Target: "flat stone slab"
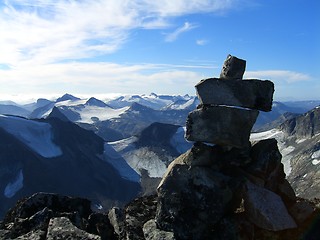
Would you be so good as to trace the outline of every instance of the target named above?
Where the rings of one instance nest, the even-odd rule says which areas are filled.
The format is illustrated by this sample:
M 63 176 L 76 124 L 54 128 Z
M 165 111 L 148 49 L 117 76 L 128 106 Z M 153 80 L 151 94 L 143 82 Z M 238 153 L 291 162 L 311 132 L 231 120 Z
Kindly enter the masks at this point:
M 273 98 L 274 89 L 274 85 L 271 81 L 267 80 L 248 79 L 244 80 L 239 79 L 233 80 L 228 80 L 217 78 L 209 78 L 200 81 L 195 87 L 197 91 L 197 94 L 202 104 L 207 105 L 221 105 L 236 106 L 260 110 L 265 111 L 271 111 Z
M 245 71 L 246 65 L 246 61 L 238 58 L 229 54 L 226 59 L 223 65 L 222 70 L 220 76 L 220 78 L 227 79 L 242 79 Z
M 261 228 L 268 230 L 275 231 L 279 231 L 287 229 L 296 228 L 297 226 L 295 222 L 288 212 L 280 196 L 268 190 L 248 182 L 246 185 L 246 190 L 244 196 L 244 205 L 246 214 L 248 218 L 252 223 Z
M 249 138 L 251 130 L 259 113 L 257 110 L 252 110 L 221 106 L 211 106 L 205 107 L 193 111 L 189 113 L 186 124 L 187 129 L 185 138 L 190 141 L 195 141 L 206 142 L 226 146 L 231 146 L 241 148 L 249 146 Z

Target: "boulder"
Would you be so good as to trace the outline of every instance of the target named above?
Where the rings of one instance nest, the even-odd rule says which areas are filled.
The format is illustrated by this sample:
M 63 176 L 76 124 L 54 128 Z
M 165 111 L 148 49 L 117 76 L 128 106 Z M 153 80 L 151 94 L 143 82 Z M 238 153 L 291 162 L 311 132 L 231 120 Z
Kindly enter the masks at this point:
M 266 181 L 270 179 L 270 174 L 279 168 L 281 161 L 282 157 L 277 145 L 277 139 L 266 139 L 260 141 L 256 143 L 252 146 L 250 155 L 252 160 L 251 163 L 246 166 L 245 170 L 249 173 Z M 285 177 L 284 171 L 279 178 L 284 179 Z
M 175 233 L 175 237 L 179 239 L 205 239 L 210 236 L 210 229 L 229 211 L 232 204 L 233 196 L 230 178 L 217 171 L 212 168 L 204 166 L 191 166 L 184 163 L 182 158 L 176 158 L 170 165 L 158 188 L 158 204 L 157 208 L 156 219 L 159 229 Z
M 56 218 L 52 218 L 49 223 L 48 228 L 46 239 L 47 240 L 63 240 L 67 239 L 82 240 L 101 240 L 101 237 L 96 235 L 90 234 L 80 229 L 73 225 L 69 219 L 65 217 L 58 217 Z
M 220 76 L 220 78 L 227 79 L 242 79 L 245 71 L 246 65 L 246 61 L 238 58 L 229 54 L 226 59 L 223 65 L 222 70 Z
M 108 215 L 109 220 L 114 229 L 114 232 L 118 235 L 120 235 L 123 230 L 123 226 L 124 216 L 122 211 L 117 207 L 114 207 L 109 210 Z
M 143 227 L 144 237 L 147 240 L 175 240 L 176 238 L 174 236 L 173 232 L 168 232 L 158 229 L 156 223 L 154 219 L 152 219 L 145 223 Z
M 46 193 L 40 192 L 34 194 L 31 196 L 26 198 L 19 201 L 15 207 L 8 211 L 8 212 L 4 219 L 5 222 L 13 222 L 15 218 L 25 218 L 29 217 L 46 208 L 50 209 L 55 212 L 77 212 L 82 217 L 87 218 L 91 212 L 91 203 L 88 199 L 80 198 L 74 198 L 57 194 L 51 193 Z
M 86 232 L 100 236 L 102 240 L 109 239 L 107 240 L 112 240 L 117 239 L 116 236 L 114 227 L 111 224 L 107 214 L 100 213 L 96 212 L 93 212 L 88 218 L 86 222 L 87 222 L 87 224 L 86 229 L 85 227 Z
M 125 207 L 124 232 L 120 234 L 119 239 L 141 240 L 144 239 L 143 227 L 145 223 L 151 219 L 154 219 L 156 214 L 156 205 L 157 197 L 158 196 L 154 195 L 149 196 L 137 198 L 132 201 Z
M 276 194 L 266 189 L 257 186 L 247 181 L 246 190 L 244 194 L 244 205 L 246 214 L 248 219 L 254 224 L 259 227 L 263 229 L 274 231 L 279 231 L 287 229 L 296 228 L 297 226 L 295 222 L 288 212 L 281 198 Z
M 239 79 L 233 80 L 227 80 L 215 78 L 209 78 L 200 81 L 195 87 L 201 104 L 206 105 L 220 105 L 235 106 L 266 111 L 271 111 L 273 98 L 274 89 L 274 85 L 271 81 L 267 80 L 261 80 L 251 79 L 243 80 Z
M 226 146 L 231 146 L 241 148 L 248 147 L 249 143 L 249 138 L 251 130 L 259 113 L 257 110 L 250 110 L 221 106 L 210 106 L 197 109 L 189 113 L 186 124 L 187 129 L 186 132 L 186 139 L 190 141 L 200 141 Z

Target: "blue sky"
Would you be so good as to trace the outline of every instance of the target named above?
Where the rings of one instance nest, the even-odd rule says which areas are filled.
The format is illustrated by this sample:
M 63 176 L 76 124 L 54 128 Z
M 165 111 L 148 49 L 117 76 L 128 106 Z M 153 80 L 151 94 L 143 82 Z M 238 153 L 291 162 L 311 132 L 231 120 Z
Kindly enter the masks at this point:
M 5 0 L 0 2 L 0 99 L 13 99 L 27 96 L 42 97 L 58 96 L 67 92 L 79 96 L 101 96 L 112 93 L 137 94 L 154 92 L 160 94 L 195 94 L 194 85 L 203 78 L 218 77 L 224 60 L 229 53 L 247 60 L 245 78 L 270 79 L 276 84 L 275 100 L 296 100 L 319 99 L 320 85 L 320 4 L 318 0 L 164 0 L 17 0 Z

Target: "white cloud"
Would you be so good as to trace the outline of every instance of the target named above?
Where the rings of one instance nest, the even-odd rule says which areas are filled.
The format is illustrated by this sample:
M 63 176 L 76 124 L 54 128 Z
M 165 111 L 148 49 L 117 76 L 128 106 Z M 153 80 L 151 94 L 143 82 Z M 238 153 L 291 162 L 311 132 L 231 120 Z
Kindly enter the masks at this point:
M 246 78 L 250 78 L 267 79 L 285 82 L 290 83 L 302 81 L 306 81 L 311 80 L 311 76 L 307 74 L 292 71 L 282 70 L 266 70 L 264 71 L 246 71 L 244 77 Z
M 200 79 L 205 78 L 197 70 L 210 69 L 214 68 L 207 65 L 179 65 L 157 64 L 146 64 L 124 65 L 112 63 L 93 62 L 89 63 L 74 62 L 72 63 L 63 63 L 49 64 L 38 66 L 20 66 L 14 69 L 6 70 L 0 70 L 1 77 L 0 82 L 1 86 L 0 95 L 8 93 L 21 95 L 31 91 L 35 93 L 42 93 L 44 98 L 46 94 L 62 94 L 66 92 L 83 94 L 88 93 L 110 93 L 115 92 L 130 93 L 143 93 L 155 91 L 162 93 L 177 93 L 177 89 L 183 93 L 194 93 L 194 86 Z
M 203 39 L 198 39 L 200 40 L 196 40 L 196 44 L 202 46 L 206 45 L 208 42 L 207 40 Z
M 48 94 L 70 92 L 138 92 L 158 89 L 164 92 L 177 90 L 169 87 L 181 81 L 179 88 L 182 93 L 194 91 L 193 86 L 200 79 L 205 77 L 197 73 L 197 69 L 210 69 L 212 66 L 195 64 L 185 65 L 141 64 L 123 65 L 105 62 L 85 63 L 84 60 L 115 52 L 130 40 L 132 31 L 138 29 L 158 29 L 165 30 L 172 29 L 172 23 L 177 17 L 199 13 L 216 13 L 237 7 L 238 0 L 164 0 L 160 1 L 148 0 L 83 0 L 79 1 L 61 0 L 4 0 L 0 5 L 0 93 L 18 94 L 31 92 Z M 186 22 L 183 26 L 164 37 L 167 41 L 174 41 L 183 33 L 197 27 L 193 24 Z M 167 86 L 162 82 L 166 82 Z
M 0 63 L 15 65 L 30 61 L 34 64 L 55 62 L 66 59 L 80 59 L 115 52 L 129 39 L 131 30 L 139 28 L 151 29 L 164 28 L 171 26 L 170 22 L 173 18 L 188 14 L 208 12 L 218 12 L 236 6 L 231 3 L 235 1 L 213 0 L 177 0 L 173 1 L 169 0 L 158 1 L 148 0 L 133 1 L 123 0 L 98 0 L 94 1 L 88 0 L 79 1 L 57 0 L 14 0 L 5 2 L 0 9 Z M 187 22 L 181 27 L 165 38 L 169 41 L 174 41 L 181 33 L 193 29 L 194 25 Z
M 185 22 L 183 26 L 178 28 L 173 32 L 169 34 L 166 35 L 165 41 L 168 42 L 172 42 L 176 40 L 182 33 L 189 31 L 197 27 L 196 25 L 188 22 Z

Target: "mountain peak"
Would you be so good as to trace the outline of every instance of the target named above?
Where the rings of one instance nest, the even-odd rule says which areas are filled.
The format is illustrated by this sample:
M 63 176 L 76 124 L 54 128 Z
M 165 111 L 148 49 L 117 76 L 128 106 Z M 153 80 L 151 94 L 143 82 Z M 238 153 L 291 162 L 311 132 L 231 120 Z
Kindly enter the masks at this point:
M 51 112 L 48 116 L 47 119 L 52 118 L 57 118 L 65 122 L 68 122 L 69 120 L 57 107 L 53 107 L 52 111 Z
M 56 100 L 56 102 L 60 102 L 68 100 L 74 101 L 77 100 L 81 100 L 81 99 L 70 94 L 67 93 L 65 94 L 61 97 Z
M 94 106 L 100 107 L 104 107 L 108 106 L 107 104 L 100 100 L 93 97 L 91 97 L 85 104 L 85 105 Z

